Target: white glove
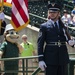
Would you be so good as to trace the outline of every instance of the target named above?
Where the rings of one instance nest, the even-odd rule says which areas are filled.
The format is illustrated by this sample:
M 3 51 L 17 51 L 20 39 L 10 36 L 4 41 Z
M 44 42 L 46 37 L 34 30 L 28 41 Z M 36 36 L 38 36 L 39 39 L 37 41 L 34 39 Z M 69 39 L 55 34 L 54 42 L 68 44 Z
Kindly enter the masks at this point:
M 39 64 L 39 69 L 40 67 L 43 72 L 47 66 L 46 65 L 44 61 L 40 61 Z
M 69 40 L 68 43 L 71 47 L 72 46 L 75 44 L 75 40 L 73 39 L 71 40 Z

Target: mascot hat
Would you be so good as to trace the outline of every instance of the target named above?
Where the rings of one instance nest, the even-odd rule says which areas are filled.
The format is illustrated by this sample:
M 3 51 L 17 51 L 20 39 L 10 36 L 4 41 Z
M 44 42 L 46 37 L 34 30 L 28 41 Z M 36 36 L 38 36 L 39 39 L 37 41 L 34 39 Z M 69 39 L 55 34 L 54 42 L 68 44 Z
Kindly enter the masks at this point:
M 14 29 L 12 25 L 11 24 L 7 24 L 9 25 L 6 25 L 5 32 L 10 30 L 13 29 Z

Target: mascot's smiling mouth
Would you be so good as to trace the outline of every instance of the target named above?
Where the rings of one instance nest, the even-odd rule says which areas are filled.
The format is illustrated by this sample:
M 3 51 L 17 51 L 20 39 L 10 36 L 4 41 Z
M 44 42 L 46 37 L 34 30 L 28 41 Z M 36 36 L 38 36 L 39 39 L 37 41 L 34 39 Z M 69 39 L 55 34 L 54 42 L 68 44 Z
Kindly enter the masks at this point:
M 7 41 L 14 43 L 18 41 L 19 35 L 18 34 L 14 35 L 8 34 L 6 36 Z
M 12 39 L 18 39 L 18 37 L 16 37 L 8 36 Z

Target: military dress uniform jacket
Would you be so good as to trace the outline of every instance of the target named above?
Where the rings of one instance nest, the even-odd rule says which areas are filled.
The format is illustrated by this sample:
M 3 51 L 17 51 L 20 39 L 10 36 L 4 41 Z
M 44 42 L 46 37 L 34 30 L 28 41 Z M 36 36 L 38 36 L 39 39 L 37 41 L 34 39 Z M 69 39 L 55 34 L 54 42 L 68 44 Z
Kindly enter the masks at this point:
M 68 63 L 69 62 L 69 58 L 67 50 L 66 43 L 65 42 L 69 40 L 68 36 L 66 34 L 65 30 L 61 24 L 59 22 L 60 26 L 59 24 L 59 29 L 58 29 L 54 26 L 50 20 L 45 23 L 41 24 L 39 35 L 38 40 L 37 44 L 38 42 L 38 54 L 39 56 L 42 55 L 44 56 L 39 57 L 39 61 L 45 61 L 46 64 L 55 65 L 63 65 Z M 57 41 L 64 42 L 64 44 L 63 45 L 59 45 L 51 44 L 53 42 L 54 43 L 55 42 L 59 42 Z

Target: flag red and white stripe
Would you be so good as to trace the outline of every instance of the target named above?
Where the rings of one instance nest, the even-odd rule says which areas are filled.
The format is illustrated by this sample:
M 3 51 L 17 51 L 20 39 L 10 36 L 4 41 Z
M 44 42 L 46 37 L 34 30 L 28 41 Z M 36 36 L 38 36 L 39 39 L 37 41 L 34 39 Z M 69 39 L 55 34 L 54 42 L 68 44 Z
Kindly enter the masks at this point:
M 18 31 L 24 28 L 28 25 L 29 21 L 28 7 L 28 0 L 4 0 L 7 2 L 11 4 L 12 2 L 12 9 L 11 22 L 13 26 L 16 30 L 17 31 Z

